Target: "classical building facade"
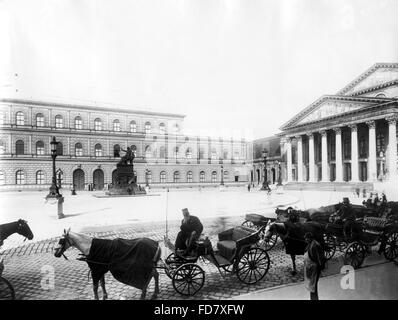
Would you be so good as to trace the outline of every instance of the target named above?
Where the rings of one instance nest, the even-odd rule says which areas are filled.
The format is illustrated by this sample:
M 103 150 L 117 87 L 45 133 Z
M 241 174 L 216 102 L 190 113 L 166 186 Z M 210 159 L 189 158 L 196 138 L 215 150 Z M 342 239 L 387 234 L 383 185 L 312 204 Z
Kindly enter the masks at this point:
M 147 183 L 153 187 L 216 186 L 223 182 L 228 185 L 245 184 L 249 181 L 251 157 L 248 141 L 183 135 L 184 115 L 93 106 L 12 99 L 1 99 L 0 104 L 0 189 L 44 189 L 50 185 L 52 180 L 52 164 L 50 142 L 53 136 L 59 142 L 56 163 L 58 184 L 69 189 L 74 183 L 77 189 L 90 189 L 101 190 L 114 180 L 116 166 L 127 147 L 131 147 L 135 154 L 135 169 L 139 185 Z
M 282 154 L 284 158 L 283 169 L 286 173 L 285 178 L 286 182 L 290 184 L 308 182 L 320 183 L 345 182 L 356 184 L 379 181 L 397 181 L 397 130 L 398 108 L 398 63 L 377 63 L 362 74 L 334 95 L 325 95 L 319 98 L 306 108 L 291 119 L 281 127 L 281 134 Z

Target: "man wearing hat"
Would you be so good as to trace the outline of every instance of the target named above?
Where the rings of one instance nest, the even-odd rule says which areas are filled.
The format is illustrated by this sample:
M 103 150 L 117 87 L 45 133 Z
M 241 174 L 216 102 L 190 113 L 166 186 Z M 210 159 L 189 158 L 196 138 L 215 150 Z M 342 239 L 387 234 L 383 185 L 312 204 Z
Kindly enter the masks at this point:
M 353 233 L 353 227 L 355 223 L 355 219 L 356 217 L 353 209 L 348 198 L 344 196 L 343 201 L 343 202 L 341 207 L 336 214 L 338 218 L 343 224 L 343 229 L 345 237 L 349 240 L 352 239 Z
M 187 208 L 182 209 L 183 214 L 183 218 L 180 229 L 181 230 L 178 234 L 176 239 L 175 246 L 176 251 L 178 250 L 183 251 L 180 253 L 184 254 L 188 253 L 192 249 L 194 245 L 196 240 L 198 239 L 201 234 L 203 230 L 203 226 L 199 219 L 195 216 L 191 215 L 190 214 Z

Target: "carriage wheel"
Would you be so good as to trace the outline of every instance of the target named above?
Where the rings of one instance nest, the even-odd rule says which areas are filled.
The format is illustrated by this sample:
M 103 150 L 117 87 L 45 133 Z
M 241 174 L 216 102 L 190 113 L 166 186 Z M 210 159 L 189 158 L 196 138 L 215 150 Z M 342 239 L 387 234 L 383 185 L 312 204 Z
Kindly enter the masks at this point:
M 330 260 L 334 255 L 336 251 L 336 242 L 334 237 L 330 235 L 324 235 L 325 249 L 325 258 L 326 260 Z
M 344 258 L 344 263 L 350 265 L 355 269 L 360 268 L 365 258 L 366 252 L 366 251 L 365 247 L 361 244 L 357 242 L 352 242 L 354 243 L 349 244 L 346 250 Z
M 253 284 L 259 281 L 265 276 L 269 269 L 270 265 L 270 259 L 268 253 L 264 249 L 258 248 L 252 248 L 247 250 L 240 259 L 237 266 L 237 275 L 239 280 L 247 284 Z
M 15 292 L 13 287 L 10 283 L 9 281 L 2 277 L 0 277 L 0 300 L 15 300 Z
M 183 263 L 182 259 L 178 257 L 173 253 L 172 253 L 166 258 L 165 262 L 166 266 L 165 271 L 166 275 L 171 279 L 172 279 L 175 272 L 177 268 L 183 264 Z
M 258 245 L 262 248 L 267 251 L 271 250 L 276 244 L 278 240 L 278 236 L 276 233 L 271 235 L 271 237 L 267 240 L 265 240 L 265 232 L 263 231 L 261 231 L 259 235 L 260 237 L 260 241 L 259 239 Z
M 176 291 L 180 294 L 190 296 L 194 295 L 203 287 L 205 279 L 205 275 L 203 269 L 195 263 L 186 263 L 177 268 L 174 273 L 172 280 L 173 286 Z
M 398 233 L 396 232 L 395 232 L 388 235 L 387 236 L 386 245 L 384 251 L 384 255 L 387 260 L 391 261 L 395 260 L 398 256 Z

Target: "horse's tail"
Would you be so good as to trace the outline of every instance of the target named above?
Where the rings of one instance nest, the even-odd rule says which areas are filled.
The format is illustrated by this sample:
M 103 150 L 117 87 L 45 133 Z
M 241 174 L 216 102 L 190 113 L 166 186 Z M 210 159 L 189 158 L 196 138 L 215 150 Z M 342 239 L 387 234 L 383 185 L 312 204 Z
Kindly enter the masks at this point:
M 157 249 L 154 256 L 153 261 L 155 265 L 156 266 L 159 261 L 161 257 L 161 251 L 162 253 L 160 245 L 158 243 Z

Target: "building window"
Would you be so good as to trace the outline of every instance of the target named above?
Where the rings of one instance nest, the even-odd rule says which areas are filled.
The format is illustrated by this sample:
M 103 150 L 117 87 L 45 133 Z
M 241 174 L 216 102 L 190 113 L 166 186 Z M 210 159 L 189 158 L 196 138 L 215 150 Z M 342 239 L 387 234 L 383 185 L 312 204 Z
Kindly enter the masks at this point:
M 95 156 L 97 157 L 101 157 L 102 155 L 102 148 L 101 144 L 96 144 L 95 147 Z
M 164 146 L 161 146 L 159 152 L 159 154 L 160 152 L 159 157 L 163 159 L 164 158 L 166 157 L 166 151 Z
M 350 159 L 351 157 L 351 142 L 350 138 L 345 138 L 343 142 L 344 150 L 344 159 Z
M 361 137 L 359 143 L 359 154 L 360 158 L 366 158 L 367 156 L 367 139 L 365 137 Z
M 193 175 L 192 171 L 188 171 L 187 174 L 187 181 L 188 183 L 192 183 L 193 181 Z
M 191 159 L 192 157 L 192 152 L 191 148 L 188 148 L 186 151 L 186 157 L 187 159 Z
M 37 141 L 36 144 L 36 154 L 39 155 L 43 155 L 45 154 L 44 143 L 43 141 Z
M 75 129 L 83 129 L 83 125 L 82 118 L 80 116 L 76 116 L 78 117 L 75 117 Z
M 173 128 L 174 133 L 177 134 L 180 132 L 180 128 L 179 128 L 178 124 L 175 124 Z
M 137 125 L 135 121 L 131 121 L 130 124 L 130 132 L 135 133 L 137 132 Z
M 180 180 L 180 174 L 177 170 L 175 173 L 174 171 L 173 178 L 174 183 L 178 183 Z
M 19 155 L 23 155 L 24 153 L 24 142 L 25 141 L 20 140 L 16 141 L 16 154 Z
M 5 175 L 3 171 L 0 171 L 0 185 L 4 185 L 5 183 Z
M 203 147 L 200 147 L 199 150 L 199 159 L 204 159 L 204 156 L 205 152 Z
M 166 172 L 164 171 L 163 170 L 160 174 L 160 182 L 162 183 L 166 183 Z
M 18 185 L 25 184 L 25 175 L 24 171 L 20 170 L 19 169 L 16 173 L 16 184 Z
M 148 146 L 150 145 L 146 146 L 145 151 L 145 157 L 147 158 L 151 158 L 152 154 L 152 151 L 150 146 Z
M 17 111 L 16 118 L 16 124 L 19 125 L 24 125 L 24 113 L 20 111 L 18 113 Z
M 201 171 L 199 177 L 200 182 L 205 182 L 205 172 L 203 171 Z
M 55 118 L 55 127 L 58 128 L 63 128 L 63 117 L 61 115 L 57 115 Z
M 45 183 L 45 176 L 43 171 L 41 170 L 40 170 L 36 172 L 36 184 L 41 185 Z
M 145 125 L 145 134 L 150 134 L 151 132 L 151 124 L 150 122 L 146 122 Z
M 165 134 L 166 132 L 166 127 L 164 123 L 160 123 L 159 126 L 159 131 L 161 134 Z
M 179 158 L 179 149 L 180 148 L 176 147 L 174 149 L 174 158 L 177 158 L 175 159 Z
M 330 158 L 331 160 L 335 160 L 335 152 L 336 142 L 335 142 L 336 140 L 335 135 L 330 135 L 330 139 L 329 148 L 328 150 L 330 154 Z
M 217 182 L 217 172 L 215 171 L 213 171 L 211 175 L 211 182 Z
M 75 146 L 75 155 L 78 156 L 83 156 L 83 151 L 82 144 L 80 143 L 76 143 Z
M 117 143 L 116 146 L 115 144 L 113 148 L 114 152 L 114 157 L 120 157 L 120 147 Z
M 234 154 L 234 159 L 239 159 L 240 157 L 239 151 L 235 151 Z
M 224 171 L 223 173 L 224 177 L 224 181 L 228 181 L 229 179 L 229 172 L 228 171 Z
M 385 139 L 384 134 L 380 133 L 378 135 L 377 133 L 376 142 L 377 155 L 378 157 L 381 151 L 385 152 L 386 148 L 385 147 Z
M 152 183 L 152 173 L 149 169 L 148 171 L 146 171 L 147 182 L 150 183 Z
M 36 115 L 36 126 L 39 127 L 44 127 L 45 123 L 44 122 L 44 118 L 43 114 L 40 113 Z
M 5 145 L 4 141 L 1 141 L 0 139 L 0 154 L 4 154 L 5 152 Z
M 212 148 L 211 151 L 211 158 L 212 160 L 216 160 L 217 158 L 217 152 L 215 148 Z
M 384 93 L 380 93 L 375 96 L 377 98 L 386 98 L 386 95 Z
M 225 150 L 223 152 L 223 158 L 224 160 L 228 159 L 228 152 L 229 151 Z
M 94 121 L 94 130 L 99 131 L 103 130 L 102 129 L 102 122 L 100 118 L 96 118 Z
M 117 131 L 119 132 L 121 130 L 120 125 L 120 121 L 116 119 L 116 120 L 113 121 L 113 131 Z
M 4 112 L 0 112 L 0 125 L 4 125 L 5 123 L 5 113 Z

